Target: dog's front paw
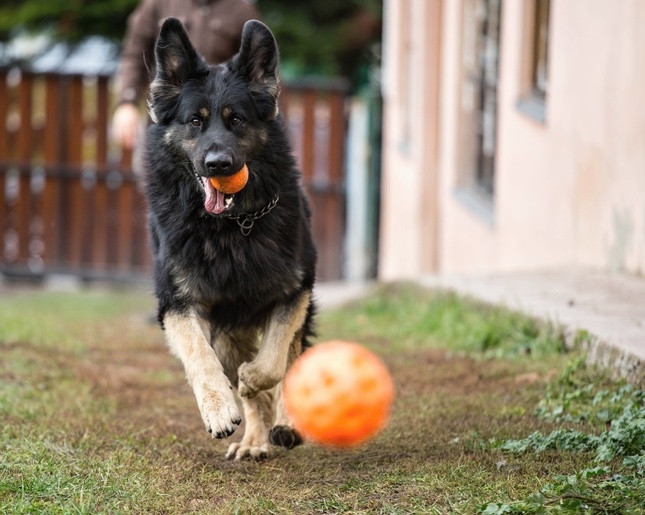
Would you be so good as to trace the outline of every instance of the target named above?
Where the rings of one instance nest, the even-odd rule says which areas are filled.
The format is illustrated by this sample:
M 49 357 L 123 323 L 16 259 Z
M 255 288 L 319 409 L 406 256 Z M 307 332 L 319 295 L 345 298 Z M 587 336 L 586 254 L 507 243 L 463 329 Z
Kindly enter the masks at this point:
M 252 398 L 259 392 L 272 388 L 282 380 L 282 375 L 278 374 L 274 371 L 267 371 L 254 362 L 244 363 L 239 367 L 238 372 L 239 381 L 238 388 L 238 392 L 242 397 Z
M 201 415 L 207 430 L 216 438 L 224 438 L 230 436 L 237 428 L 240 424 L 242 419 L 232 390 L 227 388 L 224 390 L 216 390 L 208 386 L 206 386 L 195 392 Z
M 286 449 L 291 449 L 303 443 L 302 436 L 294 429 L 288 426 L 282 425 L 276 425 L 269 431 L 269 440 L 272 445 L 283 447 Z

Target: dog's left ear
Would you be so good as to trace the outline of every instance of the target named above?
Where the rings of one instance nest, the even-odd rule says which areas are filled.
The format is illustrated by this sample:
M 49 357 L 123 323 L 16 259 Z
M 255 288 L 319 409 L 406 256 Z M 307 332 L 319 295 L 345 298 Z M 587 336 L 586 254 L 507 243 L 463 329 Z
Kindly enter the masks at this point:
M 270 29 L 262 23 L 256 20 L 250 20 L 245 23 L 243 30 L 241 47 L 239 53 L 231 60 L 231 67 L 239 73 L 249 84 L 251 92 L 258 97 L 268 97 L 270 112 L 265 113 L 269 119 L 276 119 L 278 111 L 278 98 L 280 90 L 278 73 L 279 53 L 276 41 Z

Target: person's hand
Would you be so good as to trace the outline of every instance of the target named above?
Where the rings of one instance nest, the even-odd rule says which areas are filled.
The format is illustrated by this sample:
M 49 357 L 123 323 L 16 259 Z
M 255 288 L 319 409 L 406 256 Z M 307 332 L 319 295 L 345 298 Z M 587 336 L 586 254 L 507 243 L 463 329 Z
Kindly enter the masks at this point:
M 139 127 L 139 119 L 140 117 L 138 108 L 134 104 L 128 103 L 123 103 L 115 109 L 112 121 L 112 130 L 113 136 L 119 145 L 127 149 L 132 149 L 135 144 Z

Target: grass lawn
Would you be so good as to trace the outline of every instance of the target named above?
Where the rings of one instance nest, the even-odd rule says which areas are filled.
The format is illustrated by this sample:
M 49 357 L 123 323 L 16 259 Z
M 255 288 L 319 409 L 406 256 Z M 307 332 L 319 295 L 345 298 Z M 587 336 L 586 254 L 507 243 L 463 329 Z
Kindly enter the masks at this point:
M 368 299 L 319 315 L 319 340 L 348 339 L 361 342 L 380 355 L 393 373 L 397 395 L 389 427 L 372 441 L 359 449 L 340 451 L 307 444 L 291 451 L 279 451 L 265 462 L 229 462 L 223 456 L 230 442 L 211 439 L 206 433 L 179 361 L 168 353 L 160 329 L 149 322 L 155 303 L 147 292 L 89 290 L 75 293 L 2 293 L 0 300 L 0 513 L 250 513 L 642 513 L 645 502 L 645 418 L 642 392 L 609 380 L 602 373 L 586 368 L 577 353 L 566 353 L 558 327 L 539 324 L 520 315 L 482 305 L 451 295 L 401 286 L 383 288 Z

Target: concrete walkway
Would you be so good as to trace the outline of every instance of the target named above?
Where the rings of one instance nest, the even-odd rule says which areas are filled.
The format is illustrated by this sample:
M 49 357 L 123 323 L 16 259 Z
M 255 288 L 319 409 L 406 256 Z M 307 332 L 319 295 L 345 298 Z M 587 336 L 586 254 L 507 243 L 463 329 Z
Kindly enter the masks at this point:
M 584 335 L 590 361 L 606 367 L 635 384 L 645 385 L 645 279 L 633 276 L 614 274 L 591 270 L 559 270 L 544 272 L 505 274 L 481 276 L 436 276 L 423 278 L 420 282 L 425 287 L 447 289 L 490 303 L 505 306 L 532 316 L 559 324 L 564 328 L 568 343 L 572 343 Z M 369 294 L 374 284 L 320 284 L 316 291 L 323 308 L 334 305 Z

